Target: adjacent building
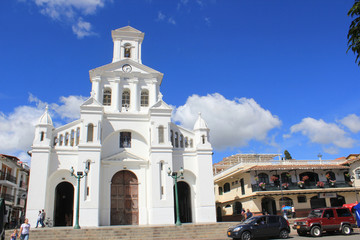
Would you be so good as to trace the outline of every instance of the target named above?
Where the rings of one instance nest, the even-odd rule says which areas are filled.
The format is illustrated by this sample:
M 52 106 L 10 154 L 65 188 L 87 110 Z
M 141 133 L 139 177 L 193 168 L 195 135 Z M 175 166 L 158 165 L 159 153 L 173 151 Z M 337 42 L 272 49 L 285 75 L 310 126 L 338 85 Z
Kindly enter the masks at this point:
M 145 33 L 128 26 L 111 31 L 114 46 L 112 63 L 90 70 L 89 74 L 92 87 L 91 97 L 80 106 L 80 119 L 59 127 L 54 127 L 48 110 L 42 115 L 36 127 L 32 149 L 31 170 L 27 214 L 31 224 L 35 224 L 39 209 L 45 209 L 47 216 L 54 220 L 54 226 L 70 226 L 74 223 L 76 192 L 80 187 L 80 226 L 89 226 L 167 224 L 175 224 L 174 194 L 174 179 L 168 175 L 168 170 L 177 172 L 182 168 L 185 172 L 178 182 L 180 209 L 180 218 L 182 222 L 207 223 L 216 221 L 215 200 L 213 191 L 212 158 L 212 149 L 209 139 L 209 128 L 200 114 L 193 129 L 186 129 L 171 122 L 172 108 L 163 100 L 160 88 L 163 78 L 163 73 L 142 64 L 142 44 Z M 69 174 L 71 168 L 76 172 L 89 172 L 78 185 L 76 179 Z
M 26 164 L 21 162 L 18 158 L 10 155 L 0 154 L 0 162 L 1 166 L 0 175 L 0 197 L 5 200 L 6 213 L 4 218 L 5 222 L 8 226 L 15 226 L 19 224 L 20 218 L 25 215 L 25 208 L 27 195 L 29 172 L 29 168 Z
M 360 166 L 359 155 L 351 155 L 347 158 L 342 158 L 330 161 L 320 160 L 307 161 L 295 160 L 282 160 L 278 154 L 238 154 L 225 158 L 213 166 L 214 173 L 215 193 L 217 213 L 217 221 L 222 221 L 237 220 L 241 219 L 241 213 L 242 209 L 248 209 L 256 214 L 270 213 L 271 214 L 280 214 L 284 207 L 288 209 L 294 206 L 297 216 L 305 216 L 313 208 L 335 206 L 341 206 L 346 203 L 353 203 L 359 199 L 360 173 Z

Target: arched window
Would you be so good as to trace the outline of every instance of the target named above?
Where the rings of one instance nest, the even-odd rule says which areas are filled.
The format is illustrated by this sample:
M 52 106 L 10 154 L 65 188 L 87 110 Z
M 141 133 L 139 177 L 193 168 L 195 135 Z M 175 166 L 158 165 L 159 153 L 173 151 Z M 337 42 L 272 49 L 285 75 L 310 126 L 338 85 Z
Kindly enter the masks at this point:
M 267 174 L 265 173 L 262 173 L 258 174 L 258 176 L 259 182 L 263 182 L 267 184 L 269 183 L 269 178 Z
M 122 94 L 122 107 L 129 108 L 130 106 L 130 91 L 127 89 L 125 89 Z
M 174 146 L 174 141 L 173 130 L 171 130 L 170 133 L 170 137 L 172 146 Z
M 175 135 L 175 147 L 178 148 L 179 146 L 179 139 L 178 132 L 176 132 Z
M 202 140 L 202 144 L 205 144 L 206 139 L 205 135 L 203 135 L 201 136 Z
M 80 128 L 77 128 L 76 133 L 76 147 L 79 143 L 80 133 Z
M 185 148 L 188 148 L 189 146 L 188 137 L 185 137 Z
M 61 133 L 60 138 L 59 146 L 62 146 L 63 144 L 63 135 Z
M 163 126 L 159 126 L 158 129 L 158 142 L 160 143 L 164 143 L 164 128 Z
M 230 183 L 225 183 L 224 186 L 224 193 L 230 192 Z
M 180 148 L 184 148 L 184 139 L 183 135 L 180 135 Z
M 94 125 L 90 123 L 91 124 L 88 124 L 87 138 L 87 142 L 92 142 L 93 140 Z
M 127 43 L 124 45 L 124 57 L 126 58 L 130 58 L 131 56 L 131 44 Z
M 69 142 L 69 133 L 66 132 L 65 137 L 65 146 L 67 146 Z
M 108 88 L 104 90 L 103 97 L 103 105 L 106 106 L 110 106 L 111 104 L 111 89 Z
M 325 177 L 326 175 L 327 182 L 330 182 L 332 180 L 336 180 L 336 177 L 334 172 L 330 171 L 327 171 Z
M 53 145 L 56 146 L 58 142 L 58 139 L 55 135 L 54 140 L 54 141 Z
M 43 130 L 40 134 L 40 141 L 43 141 L 44 139 L 45 132 L 44 134 Z
M 70 143 L 71 146 L 74 146 L 75 137 L 75 133 L 74 130 L 71 130 Z
M 141 93 L 141 107 L 148 107 L 149 105 L 149 94 L 148 90 L 142 90 Z

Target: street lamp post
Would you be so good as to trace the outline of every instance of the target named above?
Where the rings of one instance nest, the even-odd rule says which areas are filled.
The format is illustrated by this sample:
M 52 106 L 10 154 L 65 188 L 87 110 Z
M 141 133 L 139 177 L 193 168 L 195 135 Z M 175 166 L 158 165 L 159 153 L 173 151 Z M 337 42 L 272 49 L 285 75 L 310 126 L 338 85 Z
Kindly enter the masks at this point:
M 175 195 L 176 219 L 176 226 L 180 226 L 181 225 L 179 209 L 178 194 L 177 183 L 177 179 L 182 176 L 184 171 L 182 167 L 180 169 L 178 172 L 172 172 L 169 166 L 167 173 L 168 173 L 168 176 L 170 176 L 174 179 L 175 185 Z
M 77 180 L 77 194 L 76 209 L 76 213 L 75 220 L 74 229 L 80 229 L 79 222 L 79 209 L 80 191 L 80 181 L 83 177 L 87 176 L 88 172 L 88 168 L 85 168 L 84 173 L 82 171 L 78 171 L 75 176 L 74 172 L 74 168 L 72 167 L 71 166 L 70 172 L 71 176 L 75 177 Z
M 353 176 L 352 175 L 350 179 L 353 181 L 354 188 L 356 199 L 356 200 L 359 204 L 357 192 L 355 184 L 355 177 Z

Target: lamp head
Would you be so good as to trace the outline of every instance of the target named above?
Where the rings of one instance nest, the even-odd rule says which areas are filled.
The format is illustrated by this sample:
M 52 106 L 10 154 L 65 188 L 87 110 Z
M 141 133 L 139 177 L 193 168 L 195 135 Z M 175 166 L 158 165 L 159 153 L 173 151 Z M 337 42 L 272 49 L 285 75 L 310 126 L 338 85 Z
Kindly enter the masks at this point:
M 170 168 L 170 166 L 167 171 L 168 175 L 170 176 L 172 172 Z
M 72 177 L 74 174 L 74 170 L 73 165 L 70 169 L 70 173 Z
M 84 171 L 85 173 L 85 175 L 86 177 L 89 171 L 88 167 L 87 169 L 86 167 Z
M 184 170 L 182 166 L 179 171 L 181 177 L 182 175 L 183 177 Z

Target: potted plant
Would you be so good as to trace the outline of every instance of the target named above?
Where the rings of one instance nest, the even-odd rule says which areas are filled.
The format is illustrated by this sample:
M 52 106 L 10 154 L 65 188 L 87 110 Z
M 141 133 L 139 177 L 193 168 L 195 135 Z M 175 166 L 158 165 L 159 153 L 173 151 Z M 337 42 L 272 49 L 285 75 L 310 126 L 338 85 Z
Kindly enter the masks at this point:
M 291 174 L 290 173 L 286 173 L 286 176 L 289 178 L 291 178 Z
M 288 189 L 289 185 L 288 183 L 283 183 L 282 186 L 284 189 Z
M 305 176 L 302 177 L 302 181 L 304 182 L 310 179 L 309 178 L 306 174 Z
M 259 179 L 258 176 L 254 176 L 256 177 L 254 178 L 257 183 Z
M 326 176 L 327 179 L 330 179 L 331 177 L 329 173 L 327 173 Z
M 299 187 L 302 188 L 304 187 L 304 181 L 299 181 L 298 184 Z
M 336 182 L 336 180 L 329 180 L 330 186 L 334 187 Z
M 260 182 L 259 185 L 259 187 L 263 189 L 264 190 L 266 186 L 267 185 L 263 182 Z
M 273 175 L 271 178 L 272 181 L 274 182 L 278 180 L 279 178 L 277 176 Z
M 316 185 L 318 187 L 323 188 L 324 186 L 324 182 L 320 181 L 318 181 Z
M 350 178 L 350 173 L 345 173 L 345 175 L 344 173 L 345 177 Z

